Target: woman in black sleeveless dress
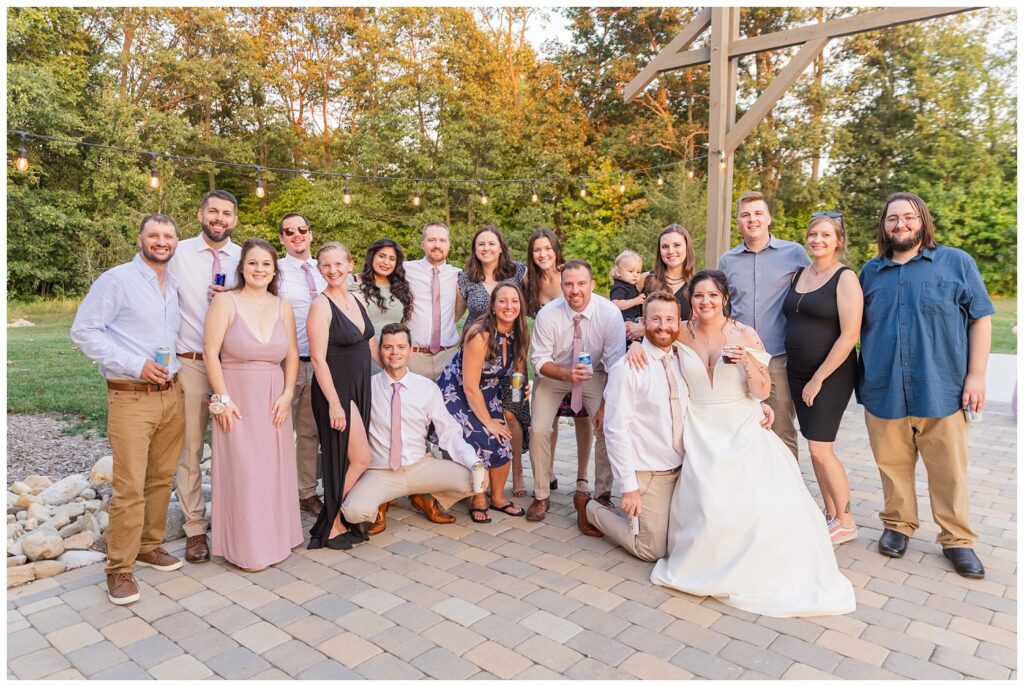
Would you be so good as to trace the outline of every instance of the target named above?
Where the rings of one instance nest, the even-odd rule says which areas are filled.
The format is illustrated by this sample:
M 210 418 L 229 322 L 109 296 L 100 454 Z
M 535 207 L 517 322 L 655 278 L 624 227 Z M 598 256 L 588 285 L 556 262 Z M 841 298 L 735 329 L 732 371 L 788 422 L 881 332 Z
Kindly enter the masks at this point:
M 815 213 L 807 229 L 806 246 L 812 257 L 812 266 L 797 271 L 783 304 L 783 312 L 787 319 L 785 342 L 788 380 L 802 435 L 806 438 L 824 503 L 826 516 L 834 546 L 857 537 L 857 529 L 850 512 L 850 493 L 845 469 L 834 451 L 834 443 L 842 416 L 850 400 L 856 381 L 857 371 L 855 345 L 859 335 L 863 305 L 863 296 L 856 274 L 840 262 L 846 243 L 845 229 L 839 212 Z
M 347 291 L 351 259 L 347 249 L 339 243 L 328 243 L 319 250 L 317 256 L 318 265 L 328 284 L 322 295 L 313 301 L 307 321 L 311 356 L 315 374 L 311 392 L 311 402 L 320 440 L 324 506 L 310 532 L 309 548 L 350 549 L 353 542 L 366 539 L 356 530 L 351 530 L 339 511 L 343 499 L 370 462 L 368 435 L 371 406 L 370 386 L 371 350 L 375 350 L 374 328 L 362 304 Z

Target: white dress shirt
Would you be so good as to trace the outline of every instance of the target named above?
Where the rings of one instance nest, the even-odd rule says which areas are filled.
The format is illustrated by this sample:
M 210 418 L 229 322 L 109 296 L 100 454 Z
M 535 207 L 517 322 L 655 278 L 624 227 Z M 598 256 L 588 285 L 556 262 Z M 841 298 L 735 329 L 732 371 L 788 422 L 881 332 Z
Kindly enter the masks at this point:
M 208 289 L 212 282 L 213 255 L 202 233 L 195 237 L 180 241 L 169 266 L 177 278 L 181 319 L 181 325 L 178 335 L 176 351 L 180 353 L 190 352 L 203 353 L 205 317 L 209 306 Z M 236 271 L 241 255 L 241 247 L 229 240 L 220 249 L 221 271 L 226 274 L 226 288 L 236 287 Z
M 581 313 L 574 311 L 562 297 L 556 298 L 541 308 L 536 317 L 531 342 L 531 357 L 534 368 L 539 373 L 543 365 L 548 362 L 571 369 L 577 363 L 573 358 L 574 317 L 578 314 L 584 315 L 581 325 L 584 352 L 590 352 L 594 369 L 607 370 L 626 353 L 625 331 L 621 311 L 607 299 L 592 293 L 589 303 Z
M 439 441 L 439 445 L 451 455 L 454 461 L 468 468 L 480 460 L 475 451 L 464 439 L 461 425 L 454 419 L 445 406 L 440 389 L 434 381 L 407 370 L 404 377 L 397 381 L 400 385 L 402 450 L 401 461 L 403 468 L 412 465 L 429 456 L 424 449 L 429 424 L 433 422 Z M 371 377 L 371 415 L 369 429 L 369 443 L 371 451 L 370 469 L 389 469 L 389 461 L 391 438 L 391 402 L 395 380 L 384 372 Z
M 137 254 L 132 261 L 112 268 L 101 275 L 91 287 L 79 307 L 70 332 L 71 338 L 83 353 L 97 363 L 101 374 L 109 380 L 139 380 L 146 360 L 153 360 L 157 350 L 162 347 L 170 349 L 169 370 L 173 376 L 181 366 L 175 355 L 174 347 L 180 322 L 178 298 L 178 285 L 174 275 L 168 270 L 165 276 L 165 291 L 161 294 L 156 272 Z
M 604 430 L 609 460 L 615 480 L 620 483 L 623 493 L 639 489 L 635 471 L 655 471 L 670 470 L 681 466 L 684 454 L 677 453 L 673 447 L 672 414 L 669 386 L 662 360 L 666 353 L 645 339 L 641 342 L 648 357 L 648 364 L 642 370 L 633 370 L 625 359 L 619 360 L 609 371 L 608 381 L 604 391 L 605 403 Z M 684 418 L 688 397 L 688 388 L 682 374 L 678 345 L 673 343 L 676 357 L 670 368 L 678 386 L 679 396 L 680 418 Z
M 404 262 L 406 277 L 414 298 L 412 314 L 407 324 L 410 329 L 413 347 L 429 348 L 432 324 L 432 286 L 433 266 L 425 259 Z M 460 269 L 446 263 L 439 267 L 441 318 L 440 346 L 449 347 L 459 344 L 459 336 L 455 320 L 455 308 L 458 289 L 457 280 Z
M 280 273 L 279 290 L 279 295 L 291 303 L 295 317 L 295 322 L 299 355 L 303 357 L 310 356 L 308 336 L 306 329 L 306 321 L 312 300 L 303 264 L 310 264 L 310 271 L 313 276 L 317 294 L 321 293 L 326 287 L 326 282 L 317 268 L 317 261 L 311 257 L 304 261 L 288 255 L 278 260 L 278 269 Z

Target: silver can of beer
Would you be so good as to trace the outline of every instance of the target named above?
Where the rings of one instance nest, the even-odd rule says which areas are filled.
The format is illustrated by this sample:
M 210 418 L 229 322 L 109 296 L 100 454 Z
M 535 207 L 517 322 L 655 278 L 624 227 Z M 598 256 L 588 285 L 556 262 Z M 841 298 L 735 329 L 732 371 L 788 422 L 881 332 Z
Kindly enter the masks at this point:
M 523 399 L 523 389 L 525 382 L 525 375 L 517 372 L 511 376 L 511 394 L 512 402 L 517 403 L 521 403 Z
M 640 526 L 639 517 L 634 516 L 630 518 L 631 532 L 634 536 L 638 536 L 640 532 Z
M 585 365 L 590 373 L 593 374 L 593 369 L 592 358 L 590 353 L 585 351 L 581 351 L 578 355 L 577 360 L 577 365 Z
M 482 493 L 483 491 L 484 466 L 483 461 L 476 461 L 471 468 L 472 478 L 473 493 Z
M 157 364 L 166 368 L 169 367 L 169 363 L 170 349 L 166 347 L 162 347 L 157 349 L 154 355 L 154 360 Z
M 968 423 L 975 423 L 983 421 L 983 411 L 976 411 L 972 410 L 970 404 L 964 408 L 964 412 L 965 418 Z

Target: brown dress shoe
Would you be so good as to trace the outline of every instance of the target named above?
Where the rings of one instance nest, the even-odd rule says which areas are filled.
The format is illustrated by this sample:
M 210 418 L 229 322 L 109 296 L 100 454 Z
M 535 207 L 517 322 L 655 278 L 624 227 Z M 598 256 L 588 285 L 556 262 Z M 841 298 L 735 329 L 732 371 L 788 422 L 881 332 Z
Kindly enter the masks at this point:
M 304 511 L 314 517 L 318 517 L 323 507 L 323 505 L 319 497 L 315 495 L 310 496 L 310 497 L 299 499 L 300 510 Z
M 530 521 L 543 521 L 549 508 L 550 502 L 549 498 L 543 499 L 535 499 L 532 504 L 527 508 L 526 519 Z
M 172 571 L 180 568 L 184 565 L 181 560 L 171 555 L 161 547 L 159 547 L 149 552 L 138 554 L 136 560 L 137 564 L 154 568 L 161 571 Z
M 586 514 L 586 505 L 591 500 L 589 492 L 576 491 L 573 498 L 574 507 L 577 512 L 577 526 L 581 533 L 587 536 L 596 537 L 604 537 L 603 533 L 596 527 L 588 521 Z
M 120 572 L 107 575 L 108 598 L 113 604 L 120 605 L 124 605 L 132 603 L 139 600 L 140 596 L 139 588 L 131 572 Z
M 387 527 L 386 514 L 390 504 L 386 502 L 379 506 L 377 516 L 372 525 L 368 528 L 367 533 L 370 536 L 376 535 L 384 531 Z
M 608 508 L 614 508 L 612 501 L 610 492 L 604 492 L 595 499 L 599 503 L 604 506 Z
M 439 524 L 450 524 L 456 521 L 455 517 L 443 512 L 436 500 L 430 495 L 417 494 L 409 497 L 411 505 L 425 516 L 429 521 Z
M 191 563 L 196 563 L 205 562 L 210 560 L 210 552 L 207 538 L 205 534 L 201 534 L 187 537 L 186 541 L 185 560 Z

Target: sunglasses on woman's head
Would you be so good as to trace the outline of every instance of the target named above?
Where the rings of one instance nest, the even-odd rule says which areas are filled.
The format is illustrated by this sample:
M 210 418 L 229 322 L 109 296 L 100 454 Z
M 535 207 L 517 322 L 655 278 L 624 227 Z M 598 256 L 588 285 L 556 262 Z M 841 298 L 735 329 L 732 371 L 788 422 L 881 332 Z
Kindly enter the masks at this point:
M 843 214 L 838 211 L 817 211 L 812 213 L 812 218 L 825 217 L 836 219 L 843 219 Z

